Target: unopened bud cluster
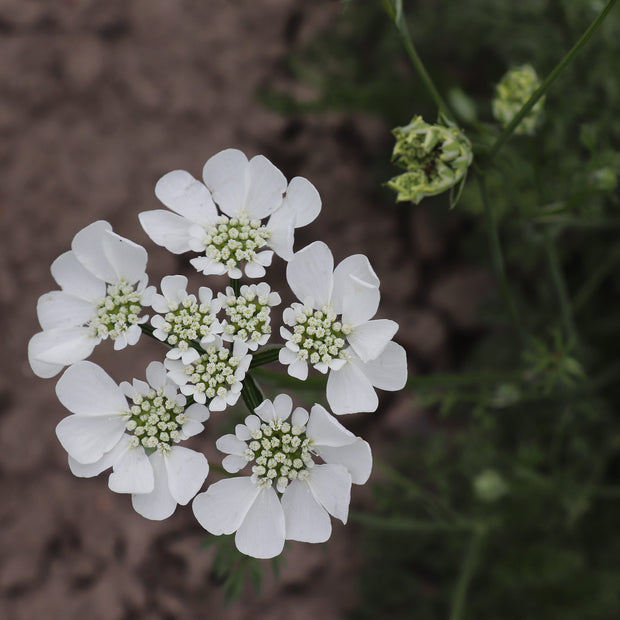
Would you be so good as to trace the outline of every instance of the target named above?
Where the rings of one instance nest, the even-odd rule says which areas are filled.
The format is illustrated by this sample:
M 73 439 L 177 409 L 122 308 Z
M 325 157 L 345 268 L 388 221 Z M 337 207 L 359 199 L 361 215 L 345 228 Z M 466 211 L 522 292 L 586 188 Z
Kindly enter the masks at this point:
M 206 228 L 203 240 L 206 256 L 216 262 L 224 264 L 228 269 L 237 268 L 242 261 L 255 262 L 258 250 L 265 246 L 269 238 L 270 234 L 267 228 L 261 224 L 260 220 L 250 220 L 248 216 L 243 213 L 231 219 L 224 215 L 219 216 L 217 223 L 211 225 Z
M 211 308 L 208 304 L 198 304 L 196 299 L 193 295 L 189 295 L 179 304 L 171 304 L 169 312 L 165 314 L 164 321 L 156 323 L 157 328 L 166 334 L 166 343 L 183 351 L 188 351 L 191 341 L 200 340 L 209 336 L 217 322 Z
M 397 201 L 410 201 L 417 204 L 426 196 L 432 196 L 443 192 L 457 184 L 464 177 L 473 158 L 471 144 L 463 132 L 455 126 L 433 125 L 425 122 L 421 116 L 415 116 L 408 125 L 395 128 L 392 132 L 396 138 L 392 159 L 395 164 L 407 171 L 390 180 L 387 185 L 397 192 Z
M 217 396 L 225 398 L 231 387 L 239 381 L 235 372 L 241 361 L 238 357 L 234 356 L 229 349 L 211 345 L 206 348 L 206 353 L 202 355 L 192 363 L 185 365 L 184 370 L 189 380 L 195 387 L 195 392 L 205 394 L 206 398 L 211 399 Z
M 495 97 L 492 102 L 493 115 L 503 126 L 507 126 L 540 85 L 539 79 L 534 68 L 530 65 L 524 65 L 519 67 L 513 67 L 505 74 L 497 85 Z M 533 134 L 540 119 L 544 102 L 544 95 L 537 102 L 515 129 L 515 134 Z
M 141 298 L 141 293 L 125 281 L 121 280 L 116 284 L 107 284 L 106 297 L 102 299 L 98 306 L 96 315 L 90 322 L 89 326 L 97 337 L 104 339 L 108 338 L 115 339 L 127 330 L 130 326 L 141 322 L 139 315 L 142 309 Z
M 344 350 L 346 336 L 351 333 L 351 329 L 337 320 L 337 316 L 330 307 L 326 306 L 320 310 L 304 307 L 296 316 L 293 331 L 292 342 L 299 346 L 298 358 L 303 360 L 307 360 L 312 364 L 329 364 L 334 358 L 344 358 Z
M 162 389 L 156 390 L 152 389 L 146 394 L 136 394 L 132 399 L 134 404 L 130 407 L 126 429 L 134 435 L 132 443 L 136 446 L 140 445 L 148 449 L 157 449 L 165 451 L 170 448 L 170 444 L 179 442 L 181 438 L 180 429 L 186 421 L 186 417 L 184 413 L 184 406 L 179 405 L 176 401 L 165 396 Z
M 277 490 L 282 493 L 290 481 L 298 479 L 305 480 L 308 475 L 308 469 L 314 465 L 309 449 L 309 441 L 305 434 L 305 427 L 293 426 L 288 422 L 275 419 L 268 423 L 262 423 L 260 427 L 251 432 L 251 439 L 244 456 L 248 462 L 254 462 L 251 479 L 257 484 L 270 487 L 275 480 Z

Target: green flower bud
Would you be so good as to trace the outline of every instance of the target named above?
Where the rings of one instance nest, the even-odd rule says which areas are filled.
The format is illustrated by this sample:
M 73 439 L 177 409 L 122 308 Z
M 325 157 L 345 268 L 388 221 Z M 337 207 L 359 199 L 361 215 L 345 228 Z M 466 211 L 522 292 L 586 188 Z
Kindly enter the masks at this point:
M 485 502 L 493 502 L 498 500 L 508 492 L 508 486 L 498 472 L 492 469 L 487 469 L 477 475 L 473 482 L 474 492 L 478 499 Z
M 530 65 L 524 65 L 520 67 L 513 67 L 504 75 L 496 87 L 496 94 L 492 104 L 493 115 L 504 127 L 508 125 L 521 108 L 539 86 L 540 82 L 534 68 Z M 533 134 L 541 115 L 545 97 L 543 96 L 523 119 L 515 129 L 515 134 Z
M 417 204 L 426 196 L 436 195 L 450 189 L 463 179 L 472 160 L 471 144 L 465 135 L 455 126 L 432 125 L 425 122 L 421 116 L 415 116 L 407 126 L 394 128 L 393 133 L 396 138 L 392 159 L 395 164 L 405 169 L 405 173 L 392 179 L 386 184 L 397 192 L 397 201 L 410 201 Z

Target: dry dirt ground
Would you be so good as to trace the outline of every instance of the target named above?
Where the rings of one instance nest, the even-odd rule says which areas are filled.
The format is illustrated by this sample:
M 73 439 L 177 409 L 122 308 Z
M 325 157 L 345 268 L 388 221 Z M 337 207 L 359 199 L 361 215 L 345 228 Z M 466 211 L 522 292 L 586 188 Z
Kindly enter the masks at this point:
M 161 174 L 180 167 L 198 176 L 205 159 L 225 147 L 238 147 L 250 155 L 264 153 L 289 177 L 307 176 L 321 192 L 324 206 L 319 220 L 299 233 L 296 248 L 318 238 L 331 245 L 337 261 L 358 251 L 368 255 L 382 281 L 382 315 L 400 321 L 399 341 L 407 347 L 412 371 L 433 369 L 450 364 L 452 335 L 477 329 L 471 300 L 489 284 L 485 275 L 449 262 L 450 231 L 434 229 L 422 208 L 402 218 L 402 210 L 377 206 L 367 168 L 370 154 L 390 141 L 389 128 L 354 113 L 285 119 L 257 104 L 256 87 L 288 83 L 283 58 L 340 13 L 339 2 L 322 0 L 306 3 L 291 0 L 0 0 L 0 308 L 4 351 L 0 365 L 0 618 L 11 620 L 231 619 L 342 618 L 356 603 L 356 526 L 337 526 L 328 545 L 287 545 L 279 581 L 268 576 L 259 596 L 248 590 L 240 600 L 227 607 L 211 570 L 212 551 L 200 548 L 203 533 L 186 506 L 165 522 L 149 522 L 132 511 L 128 497 L 109 492 L 104 477 L 88 480 L 72 478 L 53 429 L 65 413 L 54 394 L 54 381 L 35 378 L 26 361 L 27 340 L 38 328 L 35 310 L 37 297 L 55 287 L 48 268 L 54 258 L 67 249 L 75 232 L 96 219 L 110 220 L 115 230 L 149 249 L 149 274 L 155 284 L 167 273 L 188 272 L 185 262 L 152 244 L 138 225 L 137 212 L 158 207 L 152 188 Z M 410 395 L 383 394 L 381 409 L 363 422 L 351 421 L 380 447 L 416 422 Z M 152 342 L 142 343 L 118 355 L 102 344 L 94 357 L 118 380 L 140 375 L 149 360 L 161 354 Z M 211 460 L 219 458 L 209 438 L 202 445 Z M 361 489 L 354 503 L 369 495 Z

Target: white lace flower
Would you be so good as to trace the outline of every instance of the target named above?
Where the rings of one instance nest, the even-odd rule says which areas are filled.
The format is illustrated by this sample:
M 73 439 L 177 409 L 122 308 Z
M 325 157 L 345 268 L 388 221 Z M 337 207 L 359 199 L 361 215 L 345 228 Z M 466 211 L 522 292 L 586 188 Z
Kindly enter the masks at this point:
M 294 228 L 304 226 L 316 218 L 321 207 L 319 194 L 312 184 L 304 178 L 296 177 L 287 185 L 285 177 L 269 160 L 259 155 L 250 160 L 239 150 L 227 149 L 211 157 L 206 163 L 203 170 L 204 185 L 185 171 L 178 170 L 168 173 L 157 182 L 155 192 L 160 201 L 172 211 L 160 210 L 143 212 L 138 216 L 144 229 L 154 242 L 177 254 L 192 251 L 205 254 L 190 261 L 197 270 L 205 274 L 228 275 L 236 280 L 242 276 L 241 266 L 245 262 L 245 274 L 253 279 L 265 275 L 265 267 L 271 264 L 273 251 L 286 260 L 292 257 Z
M 257 285 L 243 285 L 240 289 L 240 295 L 236 296 L 231 286 L 226 288 L 226 294 L 220 293 L 218 298 L 227 318 L 222 320 L 222 340 L 230 342 L 238 339 L 246 343 L 249 349 L 255 351 L 258 347 L 267 343 L 271 334 L 270 317 L 271 307 L 278 305 L 281 301 L 280 295 L 272 291 L 267 283 L 262 282 Z
M 257 558 L 268 558 L 279 555 L 286 539 L 313 543 L 326 541 L 331 535 L 330 515 L 347 523 L 351 484 L 364 484 L 369 477 L 372 465 L 370 445 L 348 431 L 320 405 L 314 405 L 310 414 L 302 408 L 295 409 L 290 420 L 292 401 L 288 395 L 280 394 L 272 401 L 266 400 L 255 410 L 258 415 L 249 415 L 243 425 L 237 425 L 235 435 L 225 435 L 217 441 L 217 448 L 229 455 L 222 462 L 227 472 L 236 473 L 248 464 L 252 464 L 252 475 L 218 481 L 195 497 L 192 507 L 197 520 L 209 532 L 216 535 L 236 533 L 235 542 L 241 552 Z M 314 456 L 320 457 L 325 463 L 315 465 Z
M 333 412 L 338 414 L 377 410 L 378 402 L 373 386 L 389 390 L 399 390 L 405 385 L 407 370 L 405 350 L 390 340 L 399 328 L 396 322 L 385 319 L 370 320 L 377 311 L 380 295 L 378 287 L 379 280 L 364 255 L 354 255 L 344 259 L 334 270 L 332 253 L 324 242 L 315 242 L 296 253 L 287 266 L 287 280 L 292 290 L 302 303 L 295 303 L 283 312 L 284 323 L 292 329 L 281 327 L 281 333 L 286 345 L 279 353 L 279 361 L 287 366 L 288 374 L 302 380 L 307 378 L 309 363 L 323 374 L 329 372 L 327 391 L 328 402 Z M 390 377 L 384 376 L 386 367 L 393 373 Z
M 36 375 L 46 378 L 53 377 L 65 366 L 87 358 L 103 339 L 112 338 L 116 350 L 138 343 L 141 333 L 141 324 L 148 320 L 148 316 L 139 316 L 144 306 L 149 305 L 155 287 L 147 287 L 148 277 L 145 273 L 147 254 L 144 248 L 114 233 L 110 224 L 104 221 L 97 221 L 78 232 L 72 241 L 72 250 L 63 254 L 52 263 L 51 273 L 62 290 L 50 292 L 40 297 L 37 307 L 38 318 L 43 330 L 31 338 L 28 349 L 29 362 Z
M 197 359 L 200 355 L 196 349 L 192 347 L 192 342 L 197 342 L 203 347 L 214 340 L 215 336 L 222 331 L 222 327 L 216 315 L 221 308 L 221 301 L 212 299 L 213 294 L 210 288 L 200 287 L 198 299 L 192 294 L 188 294 L 186 290 L 188 282 L 187 278 L 181 274 L 163 277 L 161 284 L 162 295 L 154 293 L 151 305 L 155 311 L 159 313 L 151 318 L 151 323 L 154 328 L 153 336 L 173 347 L 167 352 L 166 357 L 173 359 L 181 358 L 184 364 L 188 364 Z
M 68 452 L 71 471 L 78 477 L 93 477 L 112 466 L 108 482 L 110 490 L 120 493 L 131 493 L 134 509 L 143 516 L 156 520 L 165 519 L 173 513 L 177 504 L 186 505 L 200 489 L 208 473 L 208 464 L 204 455 L 175 444 L 200 432 L 210 412 L 203 405 L 193 404 L 185 409 L 185 397 L 178 394 L 178 387 L 168 380 L 164 366 L 158 362 L 151 362 L 146 371 L 148 383 L 136 380 L 118 385 L 97 365 L 88 361 L 81 361 L 69 367 L 57 383 L 56 390 L 59 400 L 73 414 L 60 421 L 56 428 L 56 433 L 64 449 Z
M 205 348 L 205 353 L 188 364 L 184 364 L 182 360 L 174 360 L 167 358 L 165 364 L 171 378 L 176 384 L 180 386 L 181 392 L 187 396 L 192 396 L 196 402 L 204 404 L 209 398 L 209 410 L 214 411 L 222 411 L 228 406 L 234 405 L 238 400 L 241 393 L 243 380 L 251 362 L 252 357 L 246 344 L 240 341 L 235 341 L 232 350 L 224 346 L 221 338 L 217 336 Z

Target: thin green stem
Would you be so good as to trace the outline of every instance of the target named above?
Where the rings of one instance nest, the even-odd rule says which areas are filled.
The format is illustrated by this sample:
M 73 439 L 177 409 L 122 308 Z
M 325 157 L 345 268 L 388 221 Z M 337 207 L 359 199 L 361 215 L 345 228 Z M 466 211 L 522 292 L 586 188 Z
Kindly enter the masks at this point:
M 499 285 L 501 294 L 516 332 L 520 339 L 524 339 L 525 334 L 507 278 L 505 270 L 505 265 L 502 252 L 497 223 L 488 199 L 484 177 L 477 175 L 479 187 L 484 209 L 484 218 L 494 272 Z
M 611 251 L 604 261 L 601 262 L 580 288 L 574 298 L 573 307 L 576 313 L 583 307 L 604 281 L 614 270 L 618 261 L 620 260 L 620 245 Z
M 264 348 L 257 352 L 253 354 L 251 363 L 249 368 L 252 369 L 265 364 L 271 363 L 279 359 L 279 352 L 283 345 L 275 345 L 275 346 Z
M 264 401 L 264 396 L 260 388 L 252 375 L 248 371 L 243 381 L 241 395 L 250 413 L 254 413 L 254 410 Z
M 449 119 L 456 123 L 455 117 L 447 104 L 443 99 L 427 71 L 413 43 L 404 14 L 402 10 L 402 0 L 396 0 L 396 9 L 390 0 L 381 0 L 384 8 L 387 14 L 398 30 L 411 61 L 426 89 L 437 106 L 440 112 Z
M 487 531 L 486 525 L 478 524 L 473 533 L 468 544 L 454 592 L 453 596 L 450 616 L 450 620 L 461 620 L 464 613 L 467 594 L 478 560 L 482 543 Z
M 575 344 L 577 340 L 577 334 L 574 321 L 572 309 L 564 277 L 561 268 L 560 262 L 554 242 L 548 230 L 544 230 L 544 248 L 549 267 L 551 278 L 558 300 L 563 324 L 569 344 Z
M 487 165 L 499 151 L 508 138 L 510 137 L 521 121 L 548 90 L 554 82 L 564 70 L 574 59 L 600 26 L 609 13 L 613 8 L 618 0 L 608 0 L 607 4 L 590 25 L 574 46 L 562 59 L 558 64 L 548 75 L 539 87 L 524 104 L 512 120 L 504 129 L 495 141 L 491 147 L 486 158 Z
M 240 294 L 240 281 L 241 280 L 237 279 L 230 278 L 230 285 L 233 290 L 234 294 L 238 297 Z

